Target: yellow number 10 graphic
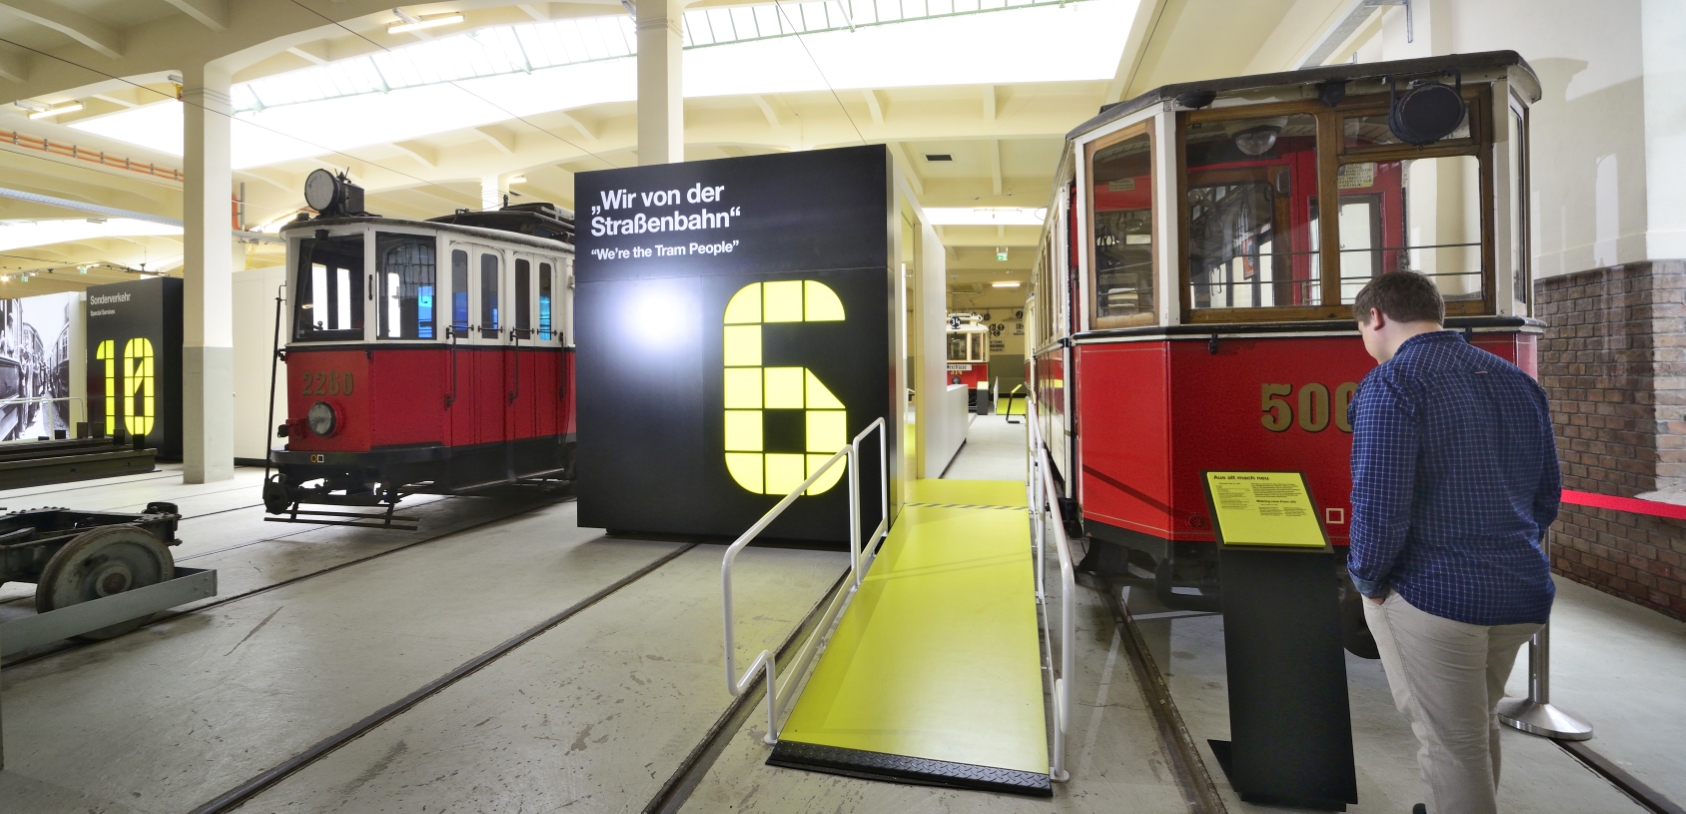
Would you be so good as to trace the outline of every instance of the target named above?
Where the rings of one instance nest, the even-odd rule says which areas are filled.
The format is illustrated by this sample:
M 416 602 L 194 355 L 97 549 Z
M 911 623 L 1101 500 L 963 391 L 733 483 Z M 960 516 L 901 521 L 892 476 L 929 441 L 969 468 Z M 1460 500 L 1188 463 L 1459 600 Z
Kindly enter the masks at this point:
M 123 371 L 124 397 L 127 408 L 124 418 L 126 431 L 131 434 L 143 436 L 149 434 L 154 424 L 155 410 L 154 348 L 147 338 L 133 338 L 126 343 L 123 354 Z M 106 434 L 115 434 L 117 387 L 115 375 L 116 357 L 114 340 L 104 340 L 96 346 L 96 360 L 104 362 Z
M 728 303 L 724 317 L 724 359 L 725 455 L 728 469 L 736 482 L 751 493 L 786 495 L 848 442 L 845 407 L 813 373 L 804 367 L 764 367 L 762 356 L 763 324 L 838 321 L 846 318 L 840 299 L 830 287 L 816 281 L 783 281 L 751 284 L 739 290 Z M 767 451 L 764 446 L 764 411 L 773 410 L 802 410 L 806 441 L 802 451 Z M 811 495 L 826 492 L 839 481 L 844 469 L 836 465 L 806 491 Z

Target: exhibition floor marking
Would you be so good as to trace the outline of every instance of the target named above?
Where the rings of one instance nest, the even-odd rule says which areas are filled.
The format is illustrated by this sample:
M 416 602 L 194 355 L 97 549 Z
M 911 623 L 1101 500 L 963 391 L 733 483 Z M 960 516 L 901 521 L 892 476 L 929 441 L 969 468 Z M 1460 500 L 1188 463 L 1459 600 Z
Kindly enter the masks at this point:
M 912 498 L 959 500 L 965 508 L 907 503 L 789 715 L 772 760 L 776 764 L 870 776 L 913 778 L 950 785 L 1046 795 L 1049 763 L 1029 523 L 1003 522 L 997 508 L 1024 508 L 1024 484 L 1007 481 L 922 481 L 913 483 Z M 1020 506 L 1002 506 L 1015 496 Z

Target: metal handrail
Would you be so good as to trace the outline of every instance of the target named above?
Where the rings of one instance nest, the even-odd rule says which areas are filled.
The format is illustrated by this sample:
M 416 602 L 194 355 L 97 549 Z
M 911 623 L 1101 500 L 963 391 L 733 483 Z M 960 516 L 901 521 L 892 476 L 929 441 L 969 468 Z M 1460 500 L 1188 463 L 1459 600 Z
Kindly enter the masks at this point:
M 1037 561 L 1037 582 L 1039 601 L 1045 596 L 1045 576 L 1042 563 L 1046 530 L 1051 526 L 1059 559 L 1061 583 L 1060 666 L 1058 674 L 1054 676 L 1053 702 L 1055 707 L 1054 741 L 1050 779 L 1063 782 L 1070 778 L 1064 766 L 1064 742 L 1072 705 L 1070 679 L 1073 663 L 1075 573 L 1070 548 L 1058 502 L 1058 490 L 1053 479 L 1051 463 L 1041 433 L 1034 401 L 1027 396 L 1026 422 L 1030 443 L 1031 462 L 1027 488 L 1035 537 L 1035 550 Z
M 861 576 L 875 558 L 877 547 L 887 534 L 889 519 L 888 513 L 887 448 L 885 420 L 881 417 L 872 422 L 822 465 L 805 481 L 788 494 L 726 549 L 722 564 L 725 677 L 729 694 L 736 697 L 747 691 L 759 672 L 765 676 L 768 705 L 768 730 L 763 740 L 771 745 L 778 742 L 778 716 L 790 699 L 796 683 L 817 651 L 817 644 L 860 585 Z M 850 562 L 852 586 L 836 595 L 818 624 L 800 649 L 783 686 L 778 685 L 774 653 L 764 648 L 739 677 L 735 669 L 735 640 L 732 586 L 732 568 L 738 553 L 833 466 L 847 458 L 850 478 L 849 494 Z M 859 484 L 858 473 L 859 447 L 862 440 L 875 429 L 880 433 L 881 521 L 863 546 L 859 544 Z

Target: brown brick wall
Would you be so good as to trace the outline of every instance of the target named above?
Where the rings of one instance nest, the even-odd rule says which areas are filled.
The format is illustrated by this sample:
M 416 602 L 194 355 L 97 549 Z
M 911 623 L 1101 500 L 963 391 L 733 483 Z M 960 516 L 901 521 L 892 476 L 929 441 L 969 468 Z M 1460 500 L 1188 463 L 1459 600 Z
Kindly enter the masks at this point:
M 1550 398 L 1566 489 L 1627 497 L 1650 491 L 1686 489 L 1686 261 L 1655 261 L 1593 270 L 1541 280 L 1536 286 L 1536 314 L 1548 324 L 1539 346 L 1539 377 Z M 1566 505 L 1553 529 L 1552 567 L 1563 576 L 1682 619 L 1686 619 L 1686 522 Z

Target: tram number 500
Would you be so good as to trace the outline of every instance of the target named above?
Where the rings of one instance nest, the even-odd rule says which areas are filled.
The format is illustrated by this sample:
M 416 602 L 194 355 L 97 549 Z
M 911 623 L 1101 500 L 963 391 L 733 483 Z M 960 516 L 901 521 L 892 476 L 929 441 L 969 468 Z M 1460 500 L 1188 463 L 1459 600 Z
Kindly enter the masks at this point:
M 1311 383 L 1299 387 L 1295 400 L 1296 388 L 1290 384 L 1265 383 L 1261 385 L 1261 424 L 1272 432 L 1285 432 L 1297 422 L 1300 429 L 1312 433 L 1323 432 L 1332 423 L 1340 432 L 1351 433 L 1352 428 L 1348 420 L 1348 408 L 1358 387 L 1356 382 L 1345 382 L 1334 388 L 1332 404 L 1330 389 L 1321 383 Z

